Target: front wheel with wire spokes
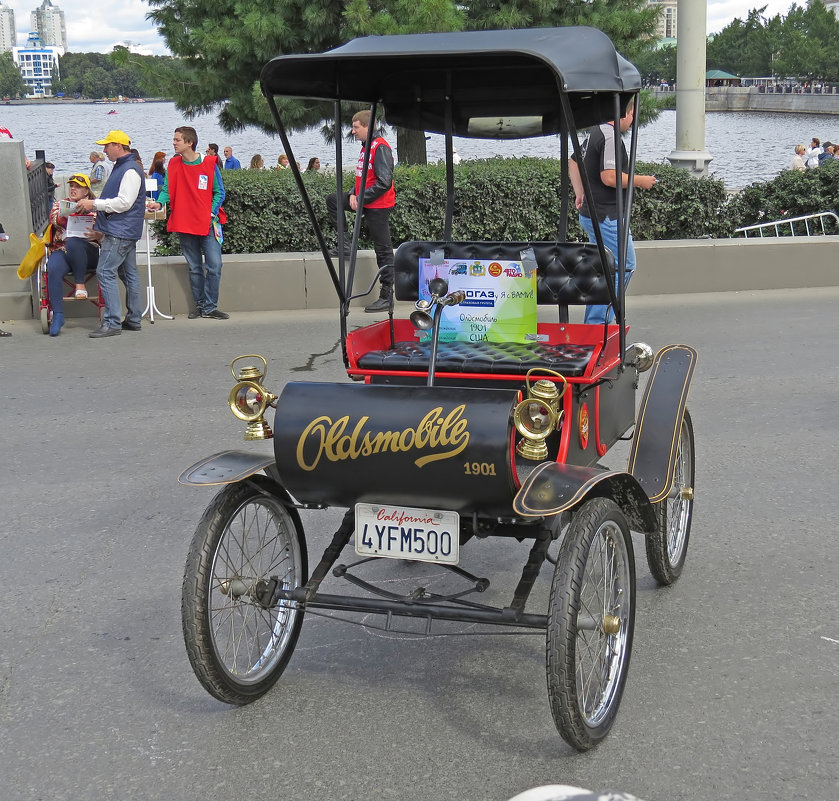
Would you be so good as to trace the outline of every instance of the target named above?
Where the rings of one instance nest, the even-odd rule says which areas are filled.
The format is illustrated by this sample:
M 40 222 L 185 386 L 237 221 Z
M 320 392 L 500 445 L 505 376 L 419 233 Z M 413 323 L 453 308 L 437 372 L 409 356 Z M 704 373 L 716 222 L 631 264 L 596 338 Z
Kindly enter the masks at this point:
M 628 672 L 634 628 L 635 598 L 635 566 L 630 532 L 624 514 L 612 500 L 596 498 L 584 503 L 575 513 L 558 553 L 549 602 L 546 656 L 548 694 L 554 721 L 562 738 L 578 751 L 587 751 L 607 735 L 616 717 Z
M 303 609 L 295 602 L 272 600 L 276 589 L 293 590 L 307 581 L 307 559 L 302 527 L 295 509 L 283 503 L 272 480 L 254 475 L 243 482 L 227 486 L 215 496 L 198 525 L 187 557 L 182 588 L 182 625 L 187 652 L 195 674 L 207 691 L 221 701 L 241 705 L 257 700 L 274 685 L 286 667 L 298 639 L 303 620 Z
M 647 561 L 653 575 L 659 584 L 667 586 L 673 584 L 681 574 L 686 560 L 694 503 L 694 480 L 695 466 L 693 425 L 689 412 L 685 409 L 680 427 L 675 460 L 673 484 L 669 495 L 655 506 L 658 524 L 657 530 L 645 537 Z

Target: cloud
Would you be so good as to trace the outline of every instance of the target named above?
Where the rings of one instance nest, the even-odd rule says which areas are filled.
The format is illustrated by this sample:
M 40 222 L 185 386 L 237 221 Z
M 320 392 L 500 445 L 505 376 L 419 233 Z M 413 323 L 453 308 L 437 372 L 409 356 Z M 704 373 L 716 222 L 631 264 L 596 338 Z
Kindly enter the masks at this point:
M 151 8 L 141 0 L 104 0 L 94 6 L 95 11 L 74 5 L 65 0 L 52 0 L 54 5 L 64 11 L 69 52 L 110 52 L 116 44 L 132 43 L 130 49 L 147 54 L 162 55 L 168 53 L 165 43 L 153 23 L 145 18 Z M 31 12 L 41 5 L 42 0 L 4 0 L 4 4 L 14 9 L 19 45 L 24 45 L 31 26 Z
M 785 17 L 792 3 L 790 0 L 764 0 L 764 2 L 750 2 L 746 0 L 707 0 L 707 24 L 706 28 L 708 33 L 718 33 L 726 27 L 736 18 L 743 20 L 747 18 L 750 10 L 762 8 L 766 4 L 766 9 L 762 14 L 769 19 L 779 14 Z M 805 4 L 807 0 L 801 0 L 799 5 Z

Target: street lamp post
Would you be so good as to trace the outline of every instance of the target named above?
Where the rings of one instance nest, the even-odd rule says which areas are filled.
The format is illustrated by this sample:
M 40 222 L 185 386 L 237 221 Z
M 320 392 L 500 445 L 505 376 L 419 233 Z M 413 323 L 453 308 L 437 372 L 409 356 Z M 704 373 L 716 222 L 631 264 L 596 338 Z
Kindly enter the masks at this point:
M 707 176 L 707 166 L 713 157 L 705 148 L 705 85 L 706 63 L 706 0 L 678 0 L 677 11 L 677 73 L 676 148 L 666 157 L 672 165 L 687 170 L 696 176 Z

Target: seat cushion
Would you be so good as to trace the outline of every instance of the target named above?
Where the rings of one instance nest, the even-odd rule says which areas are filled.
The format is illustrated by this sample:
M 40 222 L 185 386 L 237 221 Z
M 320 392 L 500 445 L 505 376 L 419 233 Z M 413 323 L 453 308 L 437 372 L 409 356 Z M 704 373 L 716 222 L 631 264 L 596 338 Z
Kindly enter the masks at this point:
M 569 377 L 583 376 L 595 346 L 537 343 L 496 343 L 486 342 L 472 343 L 455 341 L 439 343 L 437 355 L 436 371 L 465 374 L 472 373 L 525 375 L 527 371 L 535 367 L 548 368 Z M 370 351 L 361 356 L 358 361 L 359 368 L 369 370 L 400 371 L 428 371 L 431 343 L 401 342 L 391 349 Z

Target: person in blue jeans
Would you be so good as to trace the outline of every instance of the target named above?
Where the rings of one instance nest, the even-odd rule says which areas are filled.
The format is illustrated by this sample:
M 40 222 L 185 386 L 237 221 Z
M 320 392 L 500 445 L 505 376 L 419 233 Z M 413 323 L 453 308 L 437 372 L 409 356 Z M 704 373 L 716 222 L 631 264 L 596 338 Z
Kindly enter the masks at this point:
M 618 181 L 615 158 L 615 137 L 614 124 L 610 121 L 592 129 L 587 140 L 583 145 L 583 163 L 591 188 L 592 197 L 586 197 L 576 157 L 572 156 L 569 166 L 570 177 L 575 194 L 575 205 L 579 212 L 580 224 L 591 243 L 596 242 L 592 218 L 596 216 L 599 223 L 604 246 L 611 251 L 617 263 L 618 249 L 618 223 L 616 189 Z M 587 305 L 583 322 L 590 324 L 602 324 L 614 320 L 614 313 L 609 305 Z M 625 268 L 625 288 L 629 284 L 636 266 L 635 250 L 630 229 L 628 238 Z M 625 133 L 632 125 L 634 114 L 634 104 L 631 100 L 620 122 L 620 133 Z M 641 189 L 650 189 L 656 182 L 655 176 L 635 174 L 633 187 Z M 628 167 L 628 158 L 625 147 L 621 141 L 622 167 Z M 625 190 L 628 186 L 629 174 L 622 170 L 621 185 Z
M 97 270 L 100 291 L 105 307 L 100 327 L 88 335 L 93 338 L 109 337 L 121 334 L 123 330 L 140 332 L 143 309 L 139 276 L 136 263 L 136 243 L 142 237 L 146 198 L 143 171 L 135 156 L 130 150 L 130 139 L 124 131 L 113 130 L 102 140 L 96 142 L 103 147 L 108 159 L 115 164 L 98 199 L 85 199 L 77 203 L 77 211 L 83 213 L 98 212 L 93 230 L 102 232 L 103 237 Z M 122 306 L 116 277 L 124 282 L 126 295 L 126 317 L 122 320 Z
M 221 245 L 223 240 L 221 224 L 225 221 L 222 205 L 226 194 L 216 157 L 202 159 L 195 149 L 198 145 L 198 134 L 191 126 L 182 126 L 175 129 L 173 136 L 173 147 L 176 155 L 169 161 L 164 185 L 157 199 L 148 203 L 149 210 L 157 210 L 167 203 L 171 204 L 166 230 L 178 234 L 183 255 L 188 264 L 190 284 L 195 306 L 188 314 L 188 319 L 205 318 L 225 320 L 230 316 L 218 308 L 222 261 Z
M 50 253 L 47 263 L 47 281 L 50 304 L 53 313 L 49 331 L 50 336 L 54 337 L 58 336 L 65 322 L 64 313 L 64 276 L 71 272 L 74 278 L 76 299 L 85 299 L 88 295 L 85 284 L 87 274 L 96 270 L 99 256 L 99 245 L 102 235 L 96 232 L 87 232 L 85 237 L 67 236 L 68 217 L 60 215 L 61 201 L 57 200 L 52 203 L 49 220 L 52 227 L 49 247 Z M 89 176 L 77 172 L 68 179 L 68 196 L 65 200 L 74 203 L 86 198 L 96 199 L 91 189 Z

